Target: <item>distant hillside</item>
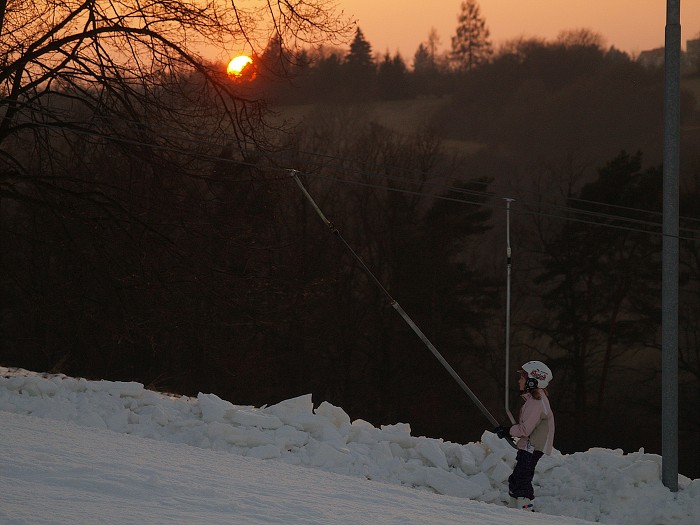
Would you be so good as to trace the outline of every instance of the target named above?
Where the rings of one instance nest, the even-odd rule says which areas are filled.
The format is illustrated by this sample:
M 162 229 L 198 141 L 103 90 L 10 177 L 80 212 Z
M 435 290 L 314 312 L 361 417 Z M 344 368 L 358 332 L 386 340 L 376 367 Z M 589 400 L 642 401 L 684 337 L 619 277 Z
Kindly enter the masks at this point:
M 309 122 L 320 109 L 330 106 L 353 115 L 353 119 L 357 122 L 373 122 L 381 125 L 396 133 L 403 134 L 410 134 L 430 130 L 435 132 L 443 138 L 443 145 L 451 152 L 467 155 L 471 155 L 482 149 L 484 145 L 475 141 L 449 137 L 446 132 L 446 125 L 440 121 L 440 115 L 446 106 L 450 105 L 451 99 L 450 95 L 443 97 L 425 97 L 403 100 L 360 102 L 341 104 L 308 104 L 288 105 L 275 108 L 277 113 L 276 122 L 294 126 L 302 125 Z
M 348 128 L 362 122 L 375 122 L 397 133 L 408 134 L 429 130 L 438 134 L 449 152 L 465 156 L 464 173 L 514 183 L 516 179 L 564 165 L 594 175 L 595 170 L 623 151 L 642 152 L 644 165 L 660 165 L 663 159 L 663 112 L 664 84 L 662 71 L 645 68 L 623 57 L 608 55 L 599 50 L 557 50 L 536 48 L 517 60 L 504 56 L 475 73 L 451 83 L 454 92 L 440 96 L 425 96 L 395 100 L 359 102 L 338 102 L 319 97 L 319 102 L 281 106 L 278 119 L 295 124 L 311 125 L 333 114 Z M 682 176 L 689 178 L 700 163 L 700 78 L 685 77 L 682 83 Z

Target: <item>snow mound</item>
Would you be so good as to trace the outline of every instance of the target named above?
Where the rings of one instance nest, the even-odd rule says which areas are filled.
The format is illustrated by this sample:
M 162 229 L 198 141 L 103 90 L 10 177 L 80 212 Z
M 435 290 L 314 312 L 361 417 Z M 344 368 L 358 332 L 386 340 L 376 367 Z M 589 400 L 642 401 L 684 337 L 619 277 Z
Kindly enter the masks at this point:
M 411 435 L 410 425 L 403 423 L 376 427 L 363 420 L 352 421 L 344 410 L 324 401 L 315 408 L 310 394 L 265 407 L 238 406 L 211 393 L 200 393 L 196 398 L 170 395 L 147 390 L 140 383 L 95 381 L 0 367 L 0 410 L 133 435 L 151 439 L 267 460 L 271 459 L 336 473 L 406 486 L 420 490 L 501 505 L 507 501 L 507 479 L 515 462 L 515 451 L 491 432 L 484 432 L 479 443 L 460 444 Z M 592 449 L 584 452 L 564 456 L 557 451 L 539 462 L 534 480 L 537 510 L 544 513 L 619 525 L 652 525 L 659 524 L 696 525 L 700 514 L 700 481 L 679 477 L 679 493 L 671 493 L 660 481 L 661 457 L 642 451 L 626 454 L 622 450 Z

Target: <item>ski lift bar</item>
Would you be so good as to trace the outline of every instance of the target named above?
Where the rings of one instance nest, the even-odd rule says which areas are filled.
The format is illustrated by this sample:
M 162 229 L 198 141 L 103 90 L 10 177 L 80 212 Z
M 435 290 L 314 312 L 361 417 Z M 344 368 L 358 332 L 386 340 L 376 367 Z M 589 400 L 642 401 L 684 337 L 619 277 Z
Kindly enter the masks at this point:
M 494 427 L 500 426 L 498 422 L 445 359 L 399 304 L 391 295 L 368 267 L 363 260 L 353 249 L 342 236 L 339 231 L 326 217 L 308 192 L 298 176 L 298 171 L 293 169 L 289 169 L 290 174 L 293 178 L 297 185 L 316 212 L 329 229 L 343 244 L 378 287 L 389 301 L 391 305 L 418 336 L 425 345 L 459 385 Z M 506 441 L 515 449 L 515 445 L 512 440 L 508 439 Z
M 515 419 L 511 412 L 509 405 L 510 384 L 509 379 L 511 375 L 510 368 L 510 313 L 511 291 L 511 259 L 510 228 L 510 208 L 511 204 L 515 199 L 509 198 L 505 198 L 506 204 L 506 245 L 507 273 L 506 296 L 506 316 L 505 339 L 505 411 L 511 423 L 515 425 Z

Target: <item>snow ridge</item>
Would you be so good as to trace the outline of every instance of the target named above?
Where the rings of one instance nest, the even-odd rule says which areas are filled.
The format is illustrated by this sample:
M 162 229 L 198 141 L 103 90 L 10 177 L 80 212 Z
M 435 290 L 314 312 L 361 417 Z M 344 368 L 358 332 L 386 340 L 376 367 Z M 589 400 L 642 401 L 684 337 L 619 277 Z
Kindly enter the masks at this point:
M 94 381 L 0 367 L 0 410 L 59 421 L 68 421 L 78 425 L 267 460 L 272 459 L 292 464 L 499 505 L 507 501 L 507 479 L 515 462 L 515 451 L 491 432 L 484 432 L 479 443 L 459 444 L 432 438 L 412 436 L 410 426 L 404 423 L 376 427 L 363 420 L 352 421 L 342 409 L 324 401 L 315 408 L 310 394 L 261 407 L 235 405 L 212 394 L 201 393 L 195 398 L 154 392 L 135 382 Z M 671 494 L 660 482 L 661 457 L 642 451 L 626 454 L 622 450 L 592 449 L 584 452 L 564 456 L 557 451 L 539 462 L 535 478 L 536 505 L 539 512 L 605 523 L 645 525 L 664 524 L 695 525 L 700 514 L 700 481 L 680 476 L 678 493 Z

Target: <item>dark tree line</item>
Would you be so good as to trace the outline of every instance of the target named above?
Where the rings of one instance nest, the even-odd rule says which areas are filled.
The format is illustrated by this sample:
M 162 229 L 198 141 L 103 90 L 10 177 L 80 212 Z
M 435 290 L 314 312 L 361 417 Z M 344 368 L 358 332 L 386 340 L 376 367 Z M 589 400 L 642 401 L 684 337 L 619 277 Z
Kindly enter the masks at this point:
M 317 102 L 322 100 L 336 102 L 409 99 L 419 96 L 455 96 L 455 105 L 461 108 L 460 117 L 472 117 L 464 113 L 470 106 L 463 104 L 468 100 L 481 101 L 485 95 L 484 84 L 499 83 L 510 89 L 507 93 L 493 91 L 481 113 L 486 116 L 508 109 L 511 97 L 529 97 L 538 103 L 532 111 L 552 105 L 551 111 L 566 110 L 569 100 L 548 100 L 551 95 L 562 89 L 578 88 L 581 92 L 570 95 L 577 96 L 589 90 L 596 95 L 599 87 L 614 85 L 616 89 L 607 91 L 607 96 L 635 93 L 637 83 L 649 84 L 651 78 L 660 77 L 661 69 L 644 66 L 628 54 L 613 47 L 606 48 L 602 36 L 585 29 L 564 31 L 551 41 L 538 38 L 522 38 L 513 40 L 494 50 L 488 40 L 488 30 L 482 27 L 483 19 L 476 29 L 464 28 L 466 34 L 474 32 L 481 37 L 470 37 L 468 42 L 460 44 L 458 36 L 452 38 L 450 51 L 438 51 L 440 38 L 433 30 L 411 58 L 387 51 L 374 50 L 359 26 L 348 48 L 326 47 L 311 52 L 304 50 L 285 56 L 286 70 L 293 78 L 291 90 L 289 81 L 272 86 L 261 80 L 259 88 L 266 90 L 278 104 Z M 267 50 L 256 59 L 267 69 L 271 56 Z M 503 123 L 490 118 L 487 127 L 478 126 L 482 133 Z M 685 74 L 690 79 L 697 73 L 689 69 Z M 483 116 L 479 115 L 479 124 L 483 124 Z M 638 103 L 633 97 L 628 103 Z

